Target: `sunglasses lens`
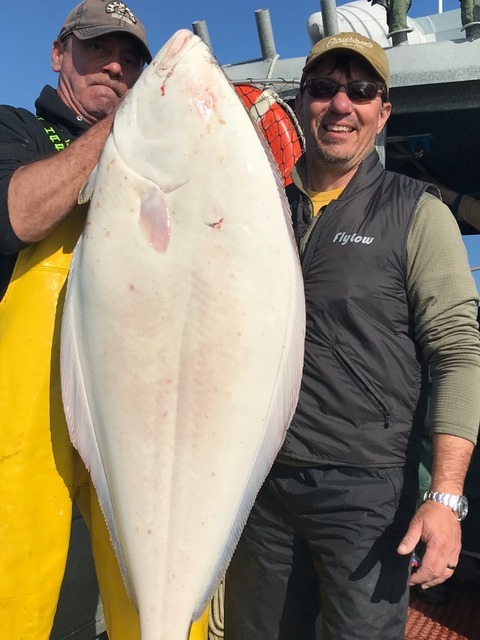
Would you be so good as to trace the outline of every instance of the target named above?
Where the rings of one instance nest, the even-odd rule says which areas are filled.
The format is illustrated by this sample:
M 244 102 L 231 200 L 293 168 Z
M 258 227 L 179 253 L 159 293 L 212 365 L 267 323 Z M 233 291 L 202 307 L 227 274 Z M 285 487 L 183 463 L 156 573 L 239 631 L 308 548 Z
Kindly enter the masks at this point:
M 338 91 L 341 85 L 332 80 L 319 78 L 320 79 L 312 79 L 307 82 L 307 88 L 310 96 L 317 98 L 324 99 L 332 99 Z
M 365 81 L 350 81 L 346 86 L 347 93 L 349 97 L 353 100 L 364 101 L 370 101 L 374 99 L 378 93 L 379 87 L 377 84 L 371 82 Z
M 343 84 L 337 83 L 336 81 L 324 78 L 316 78 L 306 81 L 306 87 L 311 97 L 327 100 L 331 100 L 341 88 L 344 87 L 349 98 L 354 101 L 370 101 L 375 99 L 380 88 L 376 83 L 365 81 L 356 80 Z

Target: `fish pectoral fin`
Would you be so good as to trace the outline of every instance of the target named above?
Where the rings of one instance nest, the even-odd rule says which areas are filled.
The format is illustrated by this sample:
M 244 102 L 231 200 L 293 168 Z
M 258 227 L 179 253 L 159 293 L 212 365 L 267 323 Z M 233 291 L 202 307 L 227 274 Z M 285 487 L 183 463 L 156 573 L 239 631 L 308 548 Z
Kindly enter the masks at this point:
M 152 182 L 144 195 L 142 195 L 139 219 L 140 228 L 143 235 L 151 247 L 160 253 L 164 253 L 167 249 L 169 245 L 171 233 L 171 219 L 166 200 L 165 194 L 159 186 Z
M 84 204 L 88 203 L 91 199 L 94 191 L 98 169 L 98 165 L 96 165 L 87 180 L 84 184 L 79 193 L 78 200 L 78 204 Z

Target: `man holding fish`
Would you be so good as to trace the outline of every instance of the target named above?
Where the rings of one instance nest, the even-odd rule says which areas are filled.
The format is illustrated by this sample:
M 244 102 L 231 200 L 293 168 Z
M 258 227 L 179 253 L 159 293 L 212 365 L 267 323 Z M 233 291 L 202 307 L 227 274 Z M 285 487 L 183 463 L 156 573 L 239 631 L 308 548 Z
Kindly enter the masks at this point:
M 453 576 L 461 548 L 460 522 L 466 515 L 463 481 L 477 436 L 480 414 L 480 347 L 476 311 L 478 297 L 458 228 L 448 208 L 436 197 L 434 186 L 383 170 L 373 144 L 390 116 L 388 59 L 380 45 L 357 33 L 342 33 L 319 40 L 306 59 L 296 109 L 305 134 L 306 151 L 292 172 L 294 184 L 287 189 L 302 260 L 307 308 L 306 352 L 299 403 L 281 452 L 258 496 L 226 576 L 225 640 L 315 640 L 321 611 L 323 640 L 398 640 L 404 637 L 408 603 L 408 584 L 429 588 Z M 432 484 L 417 511 L 417 474 L 421 435 L 426 417 L 428 374 L 434 386 L 428 417 L 434 445 Z M 411 554 L 420 542 L 426 546 L 422 562 L 416 573 L 410 574 Z
M 0 512 L 0 638 L 46 640 L 50 635 L 68 550 L 73 498 L 77 501 L 91 530 L 92 544 L 110 640 L 138 638 L 138 618 L 126 595 L 97 500 L 85 469 L 69 441 L 61 403 L 59 371 L 59 323 L 71 253 L 85 221 L 86 208 L 77 205 L 78 193 L 96 164 L 111 129 L 117 107 L 151 58 L 143 24 L 124 3 L 95 0 L 88 0 L 77 5 L 68 16 L 52 48 L 52 69 L 59 74 L 57 90 L 46 85 L 36 103 L 37 114 L 7 106 L 0 107 L 0 421 L 0 485 L 2 489 Z

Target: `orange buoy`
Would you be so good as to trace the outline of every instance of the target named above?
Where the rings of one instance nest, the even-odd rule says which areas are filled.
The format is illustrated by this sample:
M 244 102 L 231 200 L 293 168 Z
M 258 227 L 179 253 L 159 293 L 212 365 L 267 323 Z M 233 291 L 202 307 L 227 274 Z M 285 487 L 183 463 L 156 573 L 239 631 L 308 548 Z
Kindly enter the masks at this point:
M 302 144 L 298 126 L 295 122 L 293 113 L 287 105 L 282 103 L 278 95 L 269 87 L 260 88 L 253 84 L 236 84 L 235 88 L 266 140 L 278 165 L 285 186 L 291 183 L 290 172 L 295 163 L 302 153 Z

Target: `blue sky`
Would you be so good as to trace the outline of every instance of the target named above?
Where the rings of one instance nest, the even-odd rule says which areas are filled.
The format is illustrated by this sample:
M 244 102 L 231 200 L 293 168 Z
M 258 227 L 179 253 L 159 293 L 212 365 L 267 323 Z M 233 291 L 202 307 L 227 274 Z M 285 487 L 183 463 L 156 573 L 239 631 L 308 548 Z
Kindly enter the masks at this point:
M 258 9 L 269 8 L 277 53 L 282 57 L 300 57 L 307 54 L 310 44 L 306 29 L 307 20 L 310 15 L 321 10 L 321 0 L 238 0 L 179 0 L 167 2 L 163 0 L 126 0 L 131 9 L 140 16 L 146 26 L 152 52 L 156 52 L 178 28 L 191 28 L 192 22 L 205 19 L 214 53 L 222 64 L 241 61 L 261 56 L 254 12 Z M 56 37 L 66 15 L 75 4 L 77 0 L 3 0 L 0 27 L 0 76 L 3 80 L 0 95 L 0 103 L 33 109 L 33 104 L 42 87 L 47 83 L 56 86 L 56 76 L 50 69 L 51 44 Z M 409 14 L 412 18 L 438 12 L 439 0 L 413 0 Z M 465 240 L 472 266 L 480 265 L 480 238 L 474 237 Z M 458 0 L 442 0 L 443 11 L 458 9 L 460 5 Z M 480 272 L 476 272 L 477 286 L 480 288 Z M 346 0 L 337 0 L 337 7 L 346 4 Z

